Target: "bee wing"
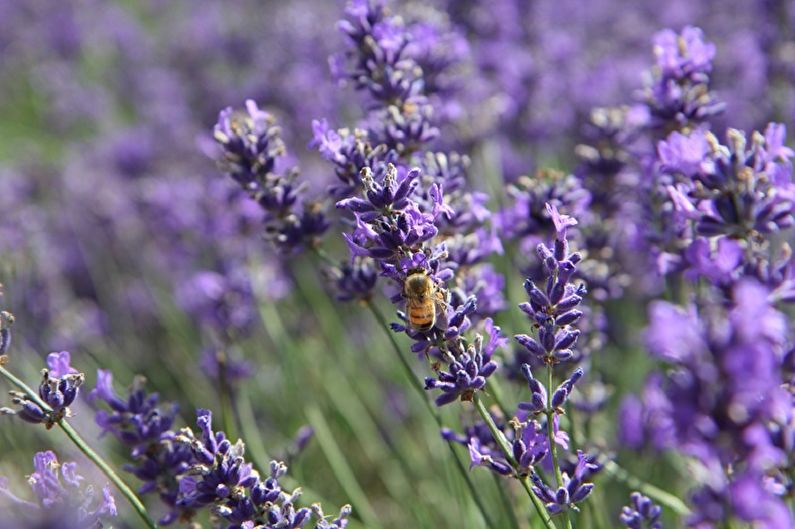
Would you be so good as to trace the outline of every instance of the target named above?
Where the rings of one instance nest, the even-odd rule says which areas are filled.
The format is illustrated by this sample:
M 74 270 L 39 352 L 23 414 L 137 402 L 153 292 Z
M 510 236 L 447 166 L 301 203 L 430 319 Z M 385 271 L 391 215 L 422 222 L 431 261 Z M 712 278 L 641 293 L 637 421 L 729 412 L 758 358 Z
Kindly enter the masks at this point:
M 446 300 L 443 292 L 439 291 L 437 294 L 435 303 L 436 317 L 436 322 L 435 326 L 440 329 L 445 331 L 448 327 L 448 318 L 447 311 L 449 306 Z

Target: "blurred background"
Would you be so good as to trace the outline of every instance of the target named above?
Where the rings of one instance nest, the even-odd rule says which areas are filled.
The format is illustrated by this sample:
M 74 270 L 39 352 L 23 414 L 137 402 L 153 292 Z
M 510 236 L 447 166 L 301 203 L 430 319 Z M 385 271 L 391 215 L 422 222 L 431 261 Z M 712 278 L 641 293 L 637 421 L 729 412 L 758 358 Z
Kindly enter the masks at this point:
M 230 427 L 245 440 L 252 460 L 264 466 L 270 457 L 286 457 L 308 499 L 322 499 L 331 506 L 351 502 L 382 527 L 480 527 L 484 526 L 430 415 L 409 388 L 386 335 L 366 309 L 334 300 L 315 255 L 278 256 L 261 238 L 261 211 L 213 163 L 212 127 L 220 109 L 253 99 L 278 119 L 288 150 L 287 165 L 297 165 L 317 197 L 334 180 L 333 170 L 307 145 L 312 138 L 311 120 L 325 118 L 336 124 L 353 124 L 364 115 L 355 92 L 333 80 L 328 57 L 344 48 L 336 25 L 343 3 L 326 0 L 262 1 L 178 0 L 0 0 L 0 280 L 6 292 L 1 306 L 17 316 L 11 357 L 15 371 L 34 384 L 48 352 L 66 350 L 93 388 L 97 368 L 111 369 L 118 388 L 128 387 L 137 373 L 146 377 L 149 388 L 180 404 L 182 424 L 192 424 L 194 408 L 219 409 L 218 352 L 223 351 L 238 415 Z M 634 102 L 652 60 L 651 37 L 660 29 L 697 25 L 717 47 L 713 87 L 728 108 L 717 124 L 747 129 L 763 127 L 770 119 L 790 123 L 795 115 L 795 1 L 700 1 L 539 0 L 433 0 L 424 2 L 394 1 L 389 5 L 406 17 L 453 29 L 457 38 L 444 43 L 460 57 L 457 100 L 443 101 L 453 148 L 471 156 L 474 185 L 491 194 L 494 209 L 500 205 L 506 184 L 543 166 L 571 172 L 593 107 Z M 597 444 L 612 447 L 616 432 L 614 413 L 624 392 L 639 389 L 648 364 L 638 343 L 644 313 L 630 301 L 611 307 L 622 329 L 601 351 L 610 398 L 591 434 Z M 34 450 L 53 448 L 64 458 L 77 458 L 60 432 L 19 426 L 0 421 L 0 475 L 23 480 Z M 639 476 L 681 491 L 674 469 L 682 463 L 642 453 L 621 453 L 621 462 Z M 522 274 L 503 258 L 494 263 L 506 275 L 509 304 L 496 318 L 506 335 L 524 331 L 514 303 L 523 298 Z M 113 439 L 98 439 L 91 409 L 81 402 L 72 421 L 112 462 L 123 463 L 123 451 Z M 616 516 L 630 488 L 612 481 L 598 499 Z M 472 475 L 487 504 L 499 503 L 495 481 L 487 472 Z M 336 226 L 324 241 L 330 254 L 346 255 Z M 315 434 L 300 452 L 291 448 L 305 425 Z M 518 490 L 511 491 L 520 512 L 531 507 Z M 521 399 L 524 385 L 508 388 L 511 403 Z M 448 424 L 459 422 L 459 408 L 444 411 Z M 382 310 L 391 316 L 394 309 L 384 298 Z M 131 520 L 121 500 L 122 520 Z

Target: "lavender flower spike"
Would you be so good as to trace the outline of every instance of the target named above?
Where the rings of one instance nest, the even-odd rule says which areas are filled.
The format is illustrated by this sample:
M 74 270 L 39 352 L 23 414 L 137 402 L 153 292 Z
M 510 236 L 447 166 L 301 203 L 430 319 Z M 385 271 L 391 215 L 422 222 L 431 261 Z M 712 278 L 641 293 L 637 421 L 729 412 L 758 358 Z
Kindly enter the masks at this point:
M 637 492 L 633 492 L 630 496 L 631 504 L 623 507 L 620 517 L 621 522 L 629 529 L 662 529 L 663 525 L 660 519 L 662 511 L 658 505 L 654 504 L 651 499 Z
M 448 371 L 440 371 L 437 378 L 425 377 L 425 389 L 440 389 L 443 393 L 436 398 L 437 407 L 448 404 L 458 399 L 465 401 L 472 400 L 475 391 L 483 389 L 486 384 L 486 380 L 497 368 L 497 363 L 491 359 L 491 352 L 484 348 L 482 335 L 478 335 L 472 344 L 459 356 L 451 361 L 448 367 Z
M 213 135 L 223 151 L 218 162 L 221 169 L 237 182 L 259 205 L 265 213 L 265 236 L 282 251 L 295 251 L 306 245 L 313 245 L 330 225 L 318 204 L 301 200 L 307 185 L 296 185 L 298 170 L 292 169 L 280 174 L 277 170 L 277 159 L 286 153 L 278 128 L 270 114 L 258 108 L 254 101 L 248 99 L 245 111 L 236 111 L 230 108 L 221 110 Z
M 577 452 L 578 461 L 571 477 L 563 473 L 563 484 L 555 491 L 547 485 L 536 472 L 531 473 L 532 488 L 537 497 L 544 502 L 548 512 L 553 515 L 570 510 L 580 511 L 576 504 L 588 498 L 593 488 L 593 484 L 584 481 L 600 468 L 595 462 L 593 457 L 585 455 L 581 451 Z
M 520 309 L 525 312 L 538 327 L 538 339 L 524 334 L 515 336 L 516 340 L 533 356 L 549 365 L 571 360 L 573 356 L 572 348 L 580 335 L 580 331 L 570 327 L 581 318 L 582 312 L 578 308 L 586 291 L 584 284 L 575 287 L 570 281 L 581 258 L 580 253 L 568 253 L 567 231 L 569 227 L 576 225 L 576 220 L 566 215 L 561 215 L 555 206 L 547 205 L 556 230 L 556 238 L 553 250 L 543 243 L 538 245 L 537 252 L 544 266 L 546 284 L 543 290 L 528 278 L 525 283 L 525 288 L 530 300 L 519 305 Z
M 49 368 L 42 370 L 42 379 L 38 389 L 40 399 L 49 406 L 51 410 L 45 410 L 24 393 L 14 391 L 10 392 L 13 404 L 21 407 L 17 410 L 6 408 L 0 409 L 0 414 L 15 415 L 24 421 L 36 424 L 44 424 L 49 429 L 64 418 L 69 416 L 69 407 L 76 398 L 85 378 L 84 373 L 79 373 L 70 366 L 70 353 L 64 352 L 50 354 L 47 361 Z

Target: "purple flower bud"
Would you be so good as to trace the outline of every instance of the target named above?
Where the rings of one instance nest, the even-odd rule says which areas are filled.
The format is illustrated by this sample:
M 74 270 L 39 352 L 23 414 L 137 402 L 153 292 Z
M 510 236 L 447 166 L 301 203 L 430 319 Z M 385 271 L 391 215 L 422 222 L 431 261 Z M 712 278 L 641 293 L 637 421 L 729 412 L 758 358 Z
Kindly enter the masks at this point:
M 555 321 L 555 325 L 561 327 L 573 324 L 577 322 L 582 316 L 584 312 L 577 310 L 573 310 L 557 317 Z

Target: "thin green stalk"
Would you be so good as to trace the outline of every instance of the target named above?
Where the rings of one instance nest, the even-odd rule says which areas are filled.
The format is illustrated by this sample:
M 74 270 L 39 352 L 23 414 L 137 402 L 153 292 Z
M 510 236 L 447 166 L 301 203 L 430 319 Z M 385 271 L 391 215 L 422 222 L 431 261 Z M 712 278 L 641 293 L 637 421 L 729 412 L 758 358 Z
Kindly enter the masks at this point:
M 624 483 L 634 490 L 638 490 L 645 495 L 668 507 L 678 514 L 684 516 L 691 514 L 690 510 L 682 500 L 668 492 L 631 475 L 614 461 L 607 461 L 604 466 L 605 471 L 612 477 Z
M 553 464 L 558 487 L 563 487 L 564 483 L 558 460 L 555 440 L 554 425 L 553 417 L 555 412 L 552 407 L 553 385 L 553 369 L 551 364 L 547 364 L 547 426 L 550 454 Z M 572 524 L 568 512 L 564 510 L 563 514 L 567 529 L 572 529 Z
M 504 509 L 508 514 L 510 524 L 513 529 L 519 529 L 519 524 L 513 505 L 508 496 L 508 490 L 504 487 L 500 481 L 500 476 L 495 473 L 491 473 L 498 491 Z
M 518 463 L 514 457 L 513 452 L 506 439 L 495 423 L 491 415 L 485 407 L 478 393 L 475 393 L 473 400 L 476 409 L 481 417 L 487 425 L 491 433 L 493 438 L 497 443 L 508 461 L 513 468 L 517 469 Z M 555 526 L 541 502 L 533 492 L 528 482 L 527 476 L 519 479 L 535 507 L 540 517 L 548 529 L 555 529 Z
M 350 499 L 355 509 L 355 513 L 360 517 L 364 525 L 369 528 L 381 527 L 377 515 L 367 499 L 366 495 L 356 479 L 354 474 L 333 436 L 324 417 L 318 408 L 313 405 L 306 408 L 305 413 L 310 425 L 314 428 L 316 437 L 321 448 L 346 494 Z
M 151 518 L 142 502 L 132 490 L 102 457 L 94 451 L 69 423 L 62 419 L 56 423 L 83 454 L 97 466 L 125 497 L 149 529 L 158 529 L 157 523 Z M 5 378 L 22 391 L 34 402 L 45 411 L 52 412 L 51 408 L 28 386 L 4 367 L 0 366 L 0 372 Z
M 339 380 L 323 379 L 327 391 L 328 397 L 360 438 L 362 449 L 374 465 L 383 465 L 390 462 L 386 459 L 381 458 L 377 451 L 382 443 L 389 449 L 402 473 L 391 469 L 378 473 L 393 498 L 410 495 L 412 468 L 404 452 L 407 446 L 395 446 L 386 433 L 388 426 L 382 423 L 383 418 L 379 412 L 372 410 L 372 399 L 366 397 L 378 389 L 369 384 L 373 381 L 357 379 L 353 373 L 360 366 L 352 355 L 338 353 L 349 348 L 345 334 L 339 331 L 345 328 L 345 324 L 332 302 L 326 289 L 319 288 L 315 291 L 323 295 L 313 295 L 302 282 L 297 282 L 296 286 L 298 294 L 306 306 L 315 307 L 318 314 L 324 315 L 331 314 L 331 319 L 322 317 L 316 318 L 322 331 L 321 336 L 336 359 L 333 363 L 345 385 L 351 388 L 350 395 L 344 395 L 338 391 Z M 373 375 L 372 379 L 377 381 L 380 377 L 369 360 L 366 364 Z
M 440 431 L 444 425 L 437 411 L 429 401 L 422 385 L 417 378 L 410 364 L 406 359 L 401 348 L 390 329 L 387 320 L 373 302 L 369 301 L 367 306 L 386 334 L 400 362 L 411 385 L 417 392 L 421 400 L 425 405 Z M 451 443 L 445 443 L 450 451 L 459 473 L 466 483 L 471 495 L 486 523 L 491 529 L 495 529 L 496 525 L 488 513 L 487 509 L 470 476 Z
M 487 392 L 491 393 L 497 406 L 504 416 L 507 419 L 512 416 L 504 402 L 501 389 L 497 381 L 492 379 L 487 381 Z
M 238 430 L 235 418 L 237 415 L 234 404 L 232 400 L 232 389 L 227 379 L 227 354 L 225 348 L 217 353 L 218 373 L 218 393 L 221 412 L 221 420 L 224 430 L 229 438 L 236 438 Z

